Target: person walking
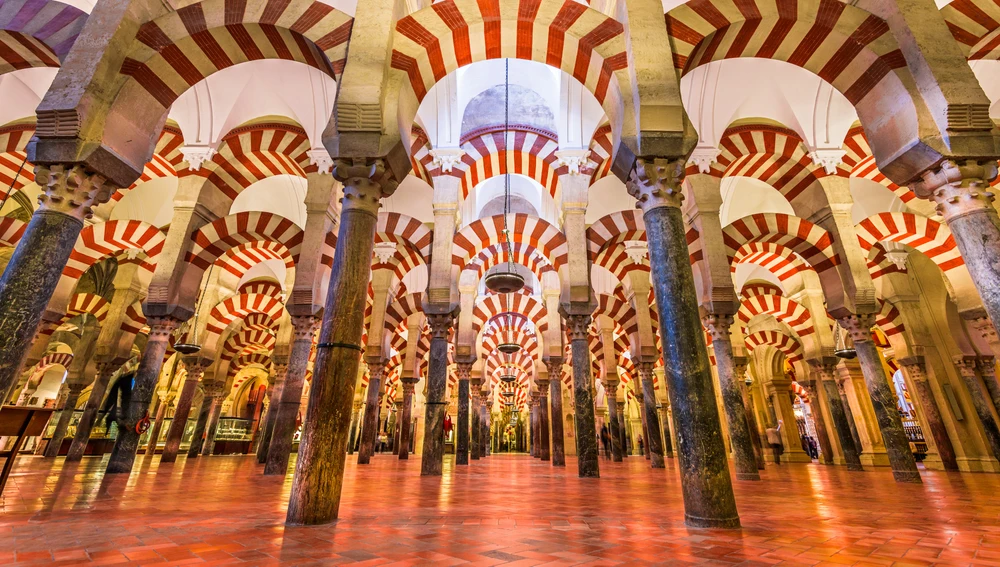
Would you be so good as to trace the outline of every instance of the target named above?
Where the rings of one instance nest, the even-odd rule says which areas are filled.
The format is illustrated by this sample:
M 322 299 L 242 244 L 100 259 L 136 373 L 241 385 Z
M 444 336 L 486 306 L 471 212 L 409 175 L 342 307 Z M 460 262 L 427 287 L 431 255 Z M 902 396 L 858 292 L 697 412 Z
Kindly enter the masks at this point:
M 610 441 L 610 437 L 607 425 L 605 424 L 601 427 L 600 438 L 605 453 L 606 459 L 611 459 Z
M 783 446 L 781 441 L 780 432 L 783 425 L 783 421 L 779 419 L 777 422 L 777 427 L 771 427 L 766 430 L 766 434 L 767 440 L 773 452 L 774 460 L 775 464 L 780 465 L 780 456 L 783 451 Z

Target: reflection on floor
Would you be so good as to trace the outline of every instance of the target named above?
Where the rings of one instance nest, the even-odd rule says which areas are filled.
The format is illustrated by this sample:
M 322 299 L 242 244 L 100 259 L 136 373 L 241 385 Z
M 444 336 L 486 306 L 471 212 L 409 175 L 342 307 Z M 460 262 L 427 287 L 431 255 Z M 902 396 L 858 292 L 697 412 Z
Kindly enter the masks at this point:
M 34 457 L 21 458 L 7 487 L 0 524 L 0 565 L 19 565 L 200 565 L 204 564 L 305 565 L 360 563 L 367 565 L 545 565 L 748 564 L 849 565 L 1000 564 L 1000 475 L 924 472 L 924 485 L 895 484 L 888 471 L 858 473 L 817 465 L 769 466 L 762 482 L 737 482 L 737 495 L 744 526 L 742 531 L 688 530 L 683 524 L 676 460 L 669 461 L 667 471 L 650 471 L 645 460 L 634 456 L 623 463 L 601 462 L 602 479 L 577 479 L 573 459 L 561 470 L 526 456 L 494 456 L 461 468 L 447 460 L 444 478 L 421 478 L 419 459 L 401 462 L 387 455 L 375 457 L 368 467 L 349 464 L 338 524 L 311 528 L 285 528 L 283 519 L 291 478 L 265 478 L 253 457 L 214 457 L 159 465 L 157 456 L 129 475 L 103 477 L 103 461 L 91 457 L 76 465 Z

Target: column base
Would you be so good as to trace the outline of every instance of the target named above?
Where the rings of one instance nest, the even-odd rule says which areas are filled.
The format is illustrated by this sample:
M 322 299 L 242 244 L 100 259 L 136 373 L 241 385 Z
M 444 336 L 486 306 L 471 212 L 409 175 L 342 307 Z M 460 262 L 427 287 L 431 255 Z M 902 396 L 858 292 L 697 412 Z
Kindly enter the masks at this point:
M 698 518 L 685 513 L 685 523 L 688 527 L 701 528 L 741 529 L 739 516 L 728 518 Z
M 918 471 L 897 471 L 893 470 L 893 477 L 896 482 L 903 483 L 922 483 L 922 480 Z
M 849 464 L 847 465 L 847 469 L 848 471 L 857 472 L 863 472 L 864 470 L 863 466 L 859 464 Z
M 751 481 L 760 481 L 761 479 L 758 473 L 754 472 L 755 473 L 746 473 L 736 472 L 736 480 Z

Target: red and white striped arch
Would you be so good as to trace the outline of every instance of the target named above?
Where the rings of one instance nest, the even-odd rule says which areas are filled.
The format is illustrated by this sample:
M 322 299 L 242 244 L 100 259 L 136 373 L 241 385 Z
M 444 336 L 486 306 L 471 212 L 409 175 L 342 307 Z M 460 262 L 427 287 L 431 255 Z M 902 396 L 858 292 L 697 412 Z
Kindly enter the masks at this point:
M 767 331 L 760 331 L 747 335 L 745 339 L 745 343 L 749 352 L 760 346 L 772 346 L 783 354 L 789 364 L 794 364 L 802 360 L 803 356 L 803 351 L 800 342 L 794 338 L 778 331 L 769 330 Z
M 612 244 L 622 243 L 626 241 L 646 241 L 645 227 L 640 213 L 633 210 L 613 212 L 593 222 L 586 232 L 589 257 L 594 261 L 599 253 L 606 247 Z
M 237 293 L 242 294 L 257 294 L 264 295 L 276 298 L 283 302 L 284 296 L 281 285 L 275 280 L 264 278 L 257 278 L 244 283 L 237 289 Z
M 77 7 L 50 0 L 8 0 L 0 14 L 0 74 L 33 67 L 58 67 L 77 38 L 89 16 Z
M 627 281 L 629 272 L 637 271 L 647 273 L 651 272 L 651 267 L 648 262 L 648 255 L 642 258 L 638 261 L 629 255 L 624 243 L 620 243 L 607 246 L 599 252 L 593 260 L 593 265 L 602 267 L 610 272 L 619 281 L 623 283 Z
M 269 354 L 262 352 L 256 352 L 240 356 L 230 365 L 227 378 L 231 378 L 245 368 L 256 365 L 262 368 L 266 371 L 270 372 L 272 360 Z M 235 390 L 245 381 L 245 377 L 234 381 L 233 388 Z
M 542 219 L 521 213 L 508 215 L 507 221 L 511 234 L 511 242 L 530 245 L 539 251 L 557 271 L 566 263 L 568 255 L 567 239 L 559 229 Z M 476 220 L 460 230 L 454 237 L 452 251 L 452 263 L 465 270 L 480 251 L 506 241 L 503 235 L 504 215 L 497 215 L 490 217 Z
M 393 272 L 393 284 L 400 282 L 404 279 L 406 275 L 414 269 L 425 264 L 421 255 L 410 246 L 403 246 L 397 245 L 394 254 L 383 262 L 378 256 L 373 256 L 373 262 L 371 267 L 372 271 L 386 269 Z
M 66 309 L 59 321 L 59 325 L 65 324 L 75 317 L 84 314 L 88 314 L 92 315 L 97 319 L 99 323 L 103 323 L 109 310 L 110 306 L 108 301 L 99 295 L 87 293 L 78 293 L 71 296 Z M 58 326 L 46 329 L 40 332 L 40 336 L 50 336 L 57 330 Z
M 245 352 L 271 352 L 276 344 L 276 339 L 274 334 L 270 331 L 264 330 L 243 329 L 229 337 L 223 346 L 222 353 L 219 358 L 224 361 L 228 361 Z
M 565 167 L 560 167 L 555 153 L 559 148 L 556 135 L 537 129 L 528 130 L 524 127 L 512 126 L 507 130 L 501 126 L 474 131 L 460 145 L 465 152 L 461 159 L 461 163 L 455 166 L 450 173 L 436 175 L 448 175 L 461 178 L 462 198 L 466 198 L 475 187 L 490 178 L 507 174 L 516 174 L 529 177 L 547 189 L 551 197 L 555 198 L 558 192 L 559 175 L 568 171 Z
M 423 294 L 418 292 L 403 295 L 394 299 L 386 308 L 384 323 L 384 327 L 385 331 L 392 333 L 405 323 L 409 316 L 418 313 L 422 313 Z M 406 331 L 403 330 L 404 336 Z
M 499 356 L 500 354 L 497 348 L 501 343 L 512 342 L 521 346 L 523 351 L 529 356 L 535 359 L 539 359 L 540 355 L 539 346 L 536 335 L 531 335 L 519 330 L 514 332 L 495 333 L 488 335 L 484 335 L 482 342 L 483 350 L 487 357 Z
M 146 318 L 143 313 L 141 301 L 136 301 L 126 309 L 125 317 L 123 319 L 120 328 L 122 332 L 129 334 L 137 335 L 147 329 L 146 322 Z
M 1000 5 L 991 0 L 952 0 L 940 10 L 950 31 L 969 60 L 1000 60 Z
M 431 249 L 433 238 L 433 233 L 426 225 L 413 217 L 393 212 L 383 212 L 378 214 L 378 220 L 376 228 L 376 243 L 385 242 L 394 242 L 407 245 L 417 252 L 425 262 L 429 262 L 431 258 Z
M 142 25 L 127 52 L 119 73 L 127 79 L 118 96 L 120 102 L 134 103 L 156 114 L 168 108 L 184 91 L 213 73 L 243 62 L 265 59 L 286 59 L 310 65 L 336 79 L 343 68 L 353 20 L 328 4 L 310 0 L 205 0 L 171 11 Z
M 861 247 L 867 252 L 871 251 L 875 244 L 882 241 L 891 241 L 911 247 L 924 254 L 945 272 L 965 265 L 950 230 L 942 224 L 926 217 L 904 212 L 883 212 L 864 219 L 855 227 Z
M 840 260 L 833 248 L 833 239 L 827 231 L 803 219 L 782 213 L 757 213 L 737 220 L 723 229 L 723 236 L 731 266 L 737 253 L 744 245 L 754 242 L 779 244 L 796 252 L 823 277 L 824 272 L 832 271 Z
M 846 152 L 842 161 L 842 165 L 850 169 L 850 177 L 866 179 L 882 185 L 891 191 L 905 203 L 917 197 L 908 187 L 898 185 L 891 181 L 879 170 L 869 144 L 862 128 L 856 126 L 847 133 L 843 148 Z
M 190 263 L 199 268 L 206 269 L 228 251 L 245 244 L 262 241 L 277 242 L 284 246 L 291 256 L 293 263 L 297 262 L 303 238 L 303 231 L 291 221 L 273 213 L 254 211 L 248 211 L 226 216 L 202 227 L 192 235 L 194 244 L 186 259 Z
M 630 336 L 638 332 L 638 321 L 636 312 L 632 305 L 622 297 L 613 295 L 603 294 L 597 294 L 597 305 L 592 317 L 596 318 L 599 315 L 606 315 L 620 327 L 624 333 Z
M 230 324 L 252 313 L 261 313 L 267 315 L 272 321 L 274 327 L 284 312 L 284 307 L 282 298 L 266 294 L 248 293 L 241 293 L 230 297 L 218 303 L 211 311 L 207 325 L 207 331 L 220 336 Z
M 800 337 L 811 335 L 814 331 L 810 312 L 797 301 L 784 297 L 779 293 L 763 293 L 759 291 L 747 293 L 748 289 L 744 289 L 744 298 L 736 315 L 745 328 L 754 316 L 765 314 L 774 316 L 777 320 L 786 324 Z M 775 289 L 769 286 L 768 291 Z
M 876 300 L 879 310 L 876 314 L 875 320 L 877 325 L 888 338 L 899 334 L 905 331 L 905 327 L 902 320 L 900 312 L 889 302 L 877 298 Z
M 746 283 L 740 291 L 741 298 L 747 298 L 756 295 L 776 295 L 780 296 L 784 294 L 783 290 L 779 287 L 769 283 L 761 282 L 754 282 L 752 283 Z
M 272 330 L 276 331 L 279 322 L 273 319 L 269 314 L 262 312 L 253 312 L 248 314 L 243 318 L 241 326 L 242 329 L 260 330 Z
M 803 271 L 812 269 L 799 255 L 790 248 L 783 245 L 771 242 L 748 242 L 740 247 L 732 259 L 731 271 L 735 272 L 739 264 L 753 264 L 761 267 L 769 271 L 777 277 L 780 281 L 784 282 Z
M 505 58 L 532 60 L 560 69 L 574 77 L 593 93 L 600 103 L 612 102 L 616 107 L 621 97 L 614 74 L 628 67 L 623 24 L 573 0 L 521 0 L 503 3 L 498 0 L 443 0 L 400 19 L 395 26 L 391 67 L 406 72 L 416 100 L 421 101 L 432 86 L 457 68 L 482 60 Z
M 866 264 L 873 279 L 877 279 L 891 273 L 905 273 L 906 270 L 899 267 L 888 257 L 887 250 L 882 242 L 877 242 L 869 252 Z
M 112 201 L 118 201 L 124 197 L 125 193 L 141 184 L 155 179 L 173 177 L 177 177 L 180 164 L 184 161 L 184 157 L 180 150 L 184 143 L 182 132 L 176 126 L 166 125 L 162 130 L 150 160 L 146 164 L 140 177 L 127 189 L 121 189 L 112 194 Z
M 154 269 L 165 240 L 165 235 L 155 227 L 144 222 L 136 220 L 113 220 L 86 226 L 79 236 L 63 272 L 63 277 L 74 280 L 79 278 L 95 263 L 107 257 L 131 250 L 140 250 L 147 256 L 143 266 L 149 274 Z
M 27 161 L 26 144 L 34 134 L 35 130 L 34 124 L 19 124 L 0 128 L 0 199 L 6 199 L 11 187 L 15 190 L 20 190 L 25 186 L 34 181 L 34 165 Z M 3 41 L 3 35 L 0 31 L 0 45 Z M 4 59 L 0 55 L 0 60 Z
M 15 246 L 22 236 L 26 228 L 27 224 L 19 220 L 12 217 L 0 217 L 0 246 Z
M 596 129 L 589 148 L 590 152 L 589 158 L 590 164 L 589 169 L 594 170 L 590 180 L 592 184 L 607 176 L 610 172 L 612 162 L 611 158 L 614 152 L 614 146 L 612 129 L 610 124 L 606 123 Z
M 283 243 L 272 241 L 255 241 L 242 244 L 226 251 L 215 261 L 215 265 L 238 278 L 243 276 L 250 268 L 264 261 L 273 260 L 283 262 L 286 269 L 294 269 L 295 263 L 291 254 Z
M 252 185 L 269 177 L 282 174 L 303 177 L 310 171 L 316 171 L 316 166 L 310 166 L 307 152 L 310 148 L 309 139 L 301 127 L 279 123 L 262 123 L 236 128 L 226 135 L 216 153 L 199 170 L 183 170 L 182 176 L 192 175 L 205 178 L 207 186 L 219 191 L 229 201 L 235 200 L 241 192 Z
M 522 292 L 508 294 L 492 294 L 483 296 L 478 299 L 473 314 L 473 329 L 476 334 L 490 319 L 499 314 L 509 312 L 522 314 L 534 323 L 538 333 L 544 334 L 548 329 L 547 311 L 544 305 L 533 297 Z
M 62 352 L 54 352 L 44 356 L 35 366 L 32 372 L 30 380 L 35 380 L 39 378 L 46 372 L 55 366 L 60 366 L 67 371 L 74 358 L 74 354 Z
M 555 270 L 543 254 L 533 246 L 520 243 L 513 243 L 509 249 L 505 243 L 499 243 L 485 248 L 470 261 L 466 269 L 475 270 L 481 278 L 489 269 L 500 264 L 510 262 L 526 267 L 541 281 L 545 273 Z
M 694 0 L 671 9 L 666 17 L 675 68 L 685 74 L 700 66 L 717 60 L 748 57 L 781 60 L 806 69 L 833 85 L 855 106 L 878 86 L 883 96 L 892 96 L 898 92 L 906 99 L 910 99 L 902 80 L 913 81 L 899 47 L 885 22 L 880 18 L 861 9 L 835 0 L 783 0 L 778 2 L 725 0 Z

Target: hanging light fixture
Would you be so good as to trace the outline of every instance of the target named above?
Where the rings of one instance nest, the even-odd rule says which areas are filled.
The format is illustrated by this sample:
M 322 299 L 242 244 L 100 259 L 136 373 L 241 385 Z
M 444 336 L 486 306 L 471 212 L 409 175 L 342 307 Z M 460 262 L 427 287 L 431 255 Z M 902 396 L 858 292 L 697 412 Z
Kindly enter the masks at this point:
M 504 374 L 499 377 L 499 378 L 501 382 L 508 383 L 508 384 L 516 382 L 517 378 L 516 375 L 512 374 Z
M 513 293 L 522 289 L 525 284 L 524 277 L 518 273 L 514 266 L 510 231 L 507 220 L 510 213 L 511 194 L 510 187 L 510 173 L 506 170 L 508 157 L 509 111 L 509 59 L 505 59 L 505 99 L 504 158 L 505 171 L 504 178 L 504 222 L 503 231 L 505 251 L 507 255 L 507 261 L 503 267 L 487 275 L 484 279 L 485 287 L 496 293 Z
M 507 305 L 508 310 L 505 314 L 506 328 L 500 331 L 504 333 L 504 341 L 499 344 L 497 348 L 501 353 L 509 355 L 519 352 L 522 347 L 514 340 L 513 325 L 511 311 L 509 310 L 511 306 Z
M 512 390 L 508 391 L 505 391 L 501 392 L 501 395 L 506 398 L 511 398 L 514 396 L 514 392 Z
M 857 354 L 853 341 L 839 326 L 839 322 L 835 322 L 834 333 L 834 355 L 839 358 L 846 359 L 852 359 L 856 358 Z
M 188 331 L 185 342 L 175 343 L 174 350 L 184 355 L 189 355 L 198 353 L 203 347 L 191 338 L 196 336 L 198 325 L 198 316 L 204 296 L 206 290 L 211 280 L 211 276 L 215 266 L 214 262 L 210 267 L 207 275 L 205 287 L 202 288 L 196 303 L 194 317 Z

